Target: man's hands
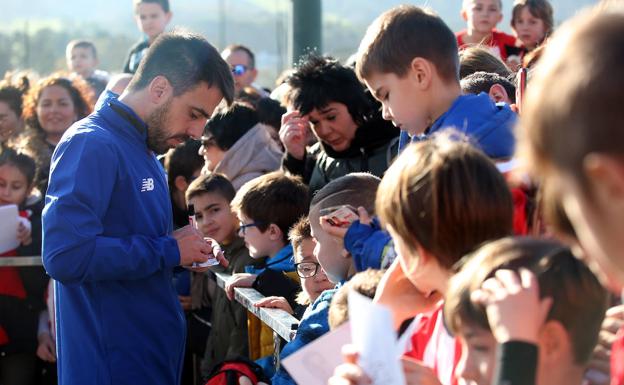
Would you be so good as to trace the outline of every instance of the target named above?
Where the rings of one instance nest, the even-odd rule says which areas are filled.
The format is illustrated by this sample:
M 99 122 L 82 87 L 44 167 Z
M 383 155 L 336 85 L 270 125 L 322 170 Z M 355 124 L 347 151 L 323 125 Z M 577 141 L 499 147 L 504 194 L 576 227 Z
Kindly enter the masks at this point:
M 201 264 L 205 262 L 210 258 L 216 258 L 224 267 L 228 267 L 228 262 L 222 252 L 213 253 L 217 241 L 208 238 L 204 238 L 198 230 L 189 225 L 173 232 L 174 239 L 176 239 L 180 253 L 180 265 L 196 272 L 203 272 L 207 271 L 209 267 L 192 267 L 194 263 Z

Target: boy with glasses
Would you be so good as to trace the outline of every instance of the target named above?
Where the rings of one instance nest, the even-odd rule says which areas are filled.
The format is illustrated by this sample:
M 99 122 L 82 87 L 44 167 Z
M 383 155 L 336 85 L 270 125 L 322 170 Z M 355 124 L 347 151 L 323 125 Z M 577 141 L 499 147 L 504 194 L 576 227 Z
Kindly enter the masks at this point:
M 293 258 L 293 250 L 287 238 L 289 230 L 299 219 L 308 213 L 308 188 L 298 177 L 288 176 L 281 172 L 273 172 L 247 182 L 240 188 L 231 204 L 232 210 L 236 212 L 240 221 L 239 234 L 244 240 L 252 259 L 263 260 L 259 265 L 245 267 L 246 273 L 234 274 L 226 286 L 226 293 L 229 299 L 234 299 L 234 287 L 253 287 L 265 296 L 281 296 L 287 298 L 292 305 L 299 289 Z M 254 359 L 272 354 L 273 350 L 272 331 L 267 328 L 260 330 L 259 321 L 254 317 L 250 317 L 249 336 L 250 345 L 249 349 L 250 357 Z

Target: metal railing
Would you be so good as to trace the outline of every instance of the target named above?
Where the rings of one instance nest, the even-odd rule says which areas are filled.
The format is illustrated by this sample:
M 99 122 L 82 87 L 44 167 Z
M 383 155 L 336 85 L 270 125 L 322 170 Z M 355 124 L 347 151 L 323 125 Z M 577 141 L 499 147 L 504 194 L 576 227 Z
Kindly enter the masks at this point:
M 276 368 L 279 367 L 279 354 L 280 338 L 288 342 L 294 338 L 299 322 L 299 320 L 288 313 L 280 309 L 254 307 L 254 303 L 265 297 L 256 290 L 252 288 L 234 288 L 235 300 L 257 317 L 266 325 L 273 330 L 273 336 L 275 349 L 275 353 L 274 357 Z M 42 265 L 42 260 L 41 256 L 26 256 L 22 257 L 0 257 L 0 267 L 29 267 Z M 217 285 L 225 291 L 225 285 L 232 275 L 221 273 L 215 273 Z
M 22 257 L 0 257 L 0 267 L 9 267 L 7 266 L 18 267 L 42 266 L 42 260 L 41 256 L 24 256 Z

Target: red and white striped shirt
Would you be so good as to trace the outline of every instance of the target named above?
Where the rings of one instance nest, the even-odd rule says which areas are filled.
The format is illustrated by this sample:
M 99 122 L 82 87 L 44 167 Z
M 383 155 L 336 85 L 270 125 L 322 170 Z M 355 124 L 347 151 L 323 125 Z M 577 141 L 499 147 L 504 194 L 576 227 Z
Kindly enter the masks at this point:
M 406 333 L 411 333 L 410 343 L 406 350 L 405 355 L 423 362 L 424 365 L 432 369 L 437 376 L 442 385 L 458 385 L 455 375 L 455 371 L 461 355 L 461 347 L 458 340 L 449 333 L 444 324 L 443 315 L 443 304 L 440 304 L 436 309 L 431 312 L 418 315 L 412 323 Z

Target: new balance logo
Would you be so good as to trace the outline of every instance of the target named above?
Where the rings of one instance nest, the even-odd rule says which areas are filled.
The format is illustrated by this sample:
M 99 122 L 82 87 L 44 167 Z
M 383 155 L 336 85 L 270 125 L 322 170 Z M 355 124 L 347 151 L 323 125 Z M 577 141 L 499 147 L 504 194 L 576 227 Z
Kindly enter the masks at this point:
M 143 180 L 142 178 L 141 192 L 152 191 L 154 188 L 154 182 L 153 178 L 144 178 Z

